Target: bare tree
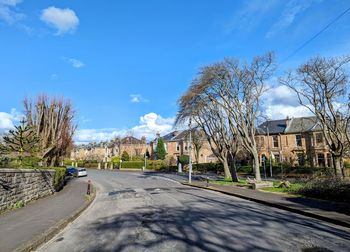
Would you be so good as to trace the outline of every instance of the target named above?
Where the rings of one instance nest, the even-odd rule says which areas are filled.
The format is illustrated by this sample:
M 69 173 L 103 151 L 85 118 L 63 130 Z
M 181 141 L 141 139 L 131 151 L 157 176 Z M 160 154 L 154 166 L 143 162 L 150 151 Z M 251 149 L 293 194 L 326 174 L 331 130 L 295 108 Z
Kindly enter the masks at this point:
M 197 89 L 207 97 L 210 102 L 215 104 L 224 111 L 228 121 L 228 125 L 232 136 L 239 138 L 245 149 L 249 152 L 253 159 L 253 166 L 255 173 L 255 177 L 257 181 L 261 181 L 259 162 L 258 148 L 255 138 L 257 120 L 260 115 L 261 98 L 266 89 L 266 82 L 271 76 L 274 70 L 274 58 L 272 52 L 265 55 L 254 58 L 251 64 L 241 63 L 236 59 L 226 59 L 223 61 L 204 68 L 202 70 L 198 84 Z
M 71 103 L 62 99 L 55 99 L 57 98 L 50 99 L 46 96 L 42 95 L 37 98 L 35 102 L 25 99 L 24 104 L 26 117 L 28 124 L 35 129 L 36 133 L 40 140 L 39 144 L 42 151 L 41 156 L 44 160 L 44 164 L 50 166 L 54 166 L 58 165 L 60 160 L 70 152 L 73 147 L 73 135 L 76 129 L 76 126 L 74 122 L 74 112 Z
M 297 94 L 300 104 L 309 109 L 316 117 L 322 129 L 323 134 L 326 143 L 332 156 L 335 175 L 341 177 L 344 175 L 343 170 L 342 158 L 345 153 L 349 143 L 350 105 L 349 99 L 350 93 L 349 77 L 347 72 L 345 66 L 350 60 L 350 56 L 327 58 L 319 56 L 311 59 L 301 66 L 294 72 L 290 72 L 285 78 L 281 78 L 280 82 L 293 90 Z
M 175 124 L 177 125 L 182 124 L 187 120 L 191 118 L 204 133 L 213 153 L 223 165 L 225 177 L 226 179 L 231 178 L 228 159 L 231 152 L 232 154 L 231 148 L 236 148 L 236 142 L 230 140 L 231 138 L 227 125 L 224 121 L 226 117 L 223 113 L 224 111 L 217 106 L 217 104 L 209 101 L 207 96 L 204 95 L 198 87 L 198 80 L 194 80 L 191 86 L 185 95 L 181 97 L 179 103 L 180 107 Z M 234 181 L 238 181 L 237 174 L 234 174 L 233 179 Z
M 194 148 L 194 152 L 197 168 L 198 169 L 199 162 L 200 152 L 204 145 L 206 140 L 204 132 L 202 130 L 195 128 L 192 131 L 192 136 Z

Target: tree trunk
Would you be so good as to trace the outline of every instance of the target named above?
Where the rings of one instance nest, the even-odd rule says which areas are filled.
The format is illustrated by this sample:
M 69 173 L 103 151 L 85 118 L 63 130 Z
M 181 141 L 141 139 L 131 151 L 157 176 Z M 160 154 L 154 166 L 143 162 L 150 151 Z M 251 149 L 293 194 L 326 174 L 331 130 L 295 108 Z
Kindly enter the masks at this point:
M 260 182 L 261 180 L 259 161 L 259 157 L 257 153 L 254 153 L 253 156 L 253 168 L 255 173 L 255 177 L 256 181 Z
M 224 160 L 223 163 L 224 171 L 224 175 L 225 179 L 231 179 L 231 175 L 229 166 L 227 160 Z
M 231 169 L 232 181 L 235 182 L 239 182 L 239 180 L 236 168 L 235 162 L 234 160 L 231 164 Z
M 343 177 L 343 174 L 341 164 L 341 157 L 337 156 L 333 156 L 333 164 L 334 168 L 335 176 L 339 177 Z

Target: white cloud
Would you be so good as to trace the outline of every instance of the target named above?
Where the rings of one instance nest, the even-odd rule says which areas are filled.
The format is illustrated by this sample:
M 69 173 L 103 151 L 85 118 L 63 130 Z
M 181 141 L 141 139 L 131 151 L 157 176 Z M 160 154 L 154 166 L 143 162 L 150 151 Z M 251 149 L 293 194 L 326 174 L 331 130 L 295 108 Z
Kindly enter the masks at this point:
M 140 138 L 144 136 L 149 140 L 154 139 L 158 132 L 162 135 L 170 132 L 173 128 L 174 118 L 164 118 L 159 115 L 152 112 L 140 117 L 139 125 L 137 125 L 129 129 L 106 128 L 98 129 L 83 129 L 76 131 L 75 142 L 79 144 L 82 143 L 87 143 L 93 141 L 97 142 L 102 141 L 109 140 L 117 136 L 125 136 L 129 132 L 133 132 L 134 137 Z
M 69 58 L 68 60 L 69 64 L 70 62 L 74 68 L 80 68 L 85 66 L 85 64 L 81 61 L 73 58 Z
M 82 61 L 75 58 L 60 57 L 62 58 L 60 59 L 68 63 L 73 67 L 79 69 L 77 68 L 81 68 L 85 66 L 85 62 L 84 64 Z
M 311 112 L 305 107 L 299 104 L 299 100 L 294 92 L 286 86 L 282 85 L 276 85 L 276 86 L 269 88 L 267 92 L 263 95 L 262 99 L 263 103 L 263 115 L 270 119 L 283 119 L 287 117 L 293 117 L 310 116 Z
M 0 112 L 0 133 L 2 133 L 8 130 L 13 129 L 15 124 L 19 122 L 23 117 L 23 114 L 20 113 L 15 110 L 17 109 L 12 108 L 10 113 L 4 112 Z
M 225 26 L 225 30 L 229 33 L 235 30 L 249 31 L 258 25 L 265 16 L 278 2 L 277 0 L 272 0 L 268 1 L 264 0 L 252 0 L 250 1 L 245 1 L 244 6 L 234 13 L 233 17 Z
M 286 5 L 282 13 L 277 22 L 274 23 L 270 29 L 266 34 L 266 38 L 270 38 L 274 36 L 277 33 L 285 29 L 293 23 L 297 15 L 298 15 L 305 11 L 315 2 L 319 2 L 322 0 L 290 0 Z
M 56 35 L 61 35 L 67 33 L 74 33 L 76 29 L 79 24 L 79 19 L 74 11 L 68 8 L 63 9 L 54 7 L 54 5 L 43 10 L 40 19 L 47 24 L 52 27 L 56 29 L 57 29 Z
M 145 102 L 149 102 L 149 100 L 142 97 L 142 95 L 138 94 L 130 94 L 130 102 L 135 103 Z
M 4 20 L 6 23 L 10 24 L 10 25 L 15 23 L 20 20 L 24 17 L 24 14 L 21 13 L 17 11 L 16 7 L 20 2 L 21 4 L 22 0 L 0 0 L 0 19 Z

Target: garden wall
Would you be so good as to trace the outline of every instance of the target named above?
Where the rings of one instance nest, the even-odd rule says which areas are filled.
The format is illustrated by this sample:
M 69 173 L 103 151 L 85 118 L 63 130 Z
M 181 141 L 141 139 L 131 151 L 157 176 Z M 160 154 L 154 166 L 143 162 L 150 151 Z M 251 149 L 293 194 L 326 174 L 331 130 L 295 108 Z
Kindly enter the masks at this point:
M 13 208 L 21 206 L 31 201 L 54 193 L 55 192 L 54 185 L 55 170 L 45 170 L 23 169 L 0 169 L 0 212 L 10 208 Z

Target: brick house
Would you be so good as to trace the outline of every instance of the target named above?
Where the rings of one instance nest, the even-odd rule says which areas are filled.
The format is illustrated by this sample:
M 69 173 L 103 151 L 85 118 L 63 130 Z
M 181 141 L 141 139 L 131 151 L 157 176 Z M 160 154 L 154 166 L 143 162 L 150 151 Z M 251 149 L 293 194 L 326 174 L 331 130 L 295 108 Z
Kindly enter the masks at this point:
M 106 162 L 109 162 L 113 156 L 121 156 L 124 151 L 128 153 L 131 158 L 134 156 L 143 156 L 146 152 L 149 146 L 147 145 L 145 136 L 140 139 L 138 139 L 132 136 L 128 136 L 116 141 L 102 142 L 98 143 L 94 142 L 88 144 L 76 146 L 71 153 L 71 160 L 94 160 Z
M 315 167 L 328 167 L 332 166 L 332 159 L 324 139 L 320 124 L 317 121 L 316 117 L 302 117 L 298 118 L 288 118 L 280 120 L 273 120 L 267 121 L 258 126 L 256 136 L 256 140 L 259 150 L 260 162 L 262 162 L 264 155 L 267 159 L 271 156 L 276 162 L 287 162 L 293 165 L 309 165 Z
M 166 135 L 162 136 L 167 154 L 169 156 L 176 160 L 183 155 L 189 155 L 189 130 L 184 130 L 182 131 L 174 131 Z M 199 152 L 199 163 L 206 163 L 217 162 L 217 158 L 213 153 L 208 142 L 205 139 Z M 156 140 L 151 141 L 150 146 L 151 153 L 152 158 L 156 158 L 156 148 L 158 140 L 160 136 L 158 133 Z M 192 145 L 192 159 L 194 163 L 196 161 L 195 156 L 195 152 L 194 145 Z

